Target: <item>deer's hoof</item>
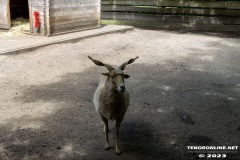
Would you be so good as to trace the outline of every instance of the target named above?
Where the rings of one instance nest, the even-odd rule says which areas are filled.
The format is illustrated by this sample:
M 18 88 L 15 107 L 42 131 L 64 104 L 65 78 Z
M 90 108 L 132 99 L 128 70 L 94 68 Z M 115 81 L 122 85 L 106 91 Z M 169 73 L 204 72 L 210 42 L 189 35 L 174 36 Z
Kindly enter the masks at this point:
M 120 149 L 116 149 L 116 153 L 117 155 L 121 155 L 121 153 Z
M 105 146 L 105 150 L 109 150 L 110 148 L 110 147 L 107 143 Z

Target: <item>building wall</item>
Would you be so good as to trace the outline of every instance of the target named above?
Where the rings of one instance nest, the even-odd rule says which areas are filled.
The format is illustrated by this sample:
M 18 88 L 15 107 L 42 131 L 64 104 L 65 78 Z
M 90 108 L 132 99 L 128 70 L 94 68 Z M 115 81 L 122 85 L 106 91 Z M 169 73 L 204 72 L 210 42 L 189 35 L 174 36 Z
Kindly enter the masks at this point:
M 100 25 L 100 0 L 67 0 L 69 1 L 63 0 L 53 0 L 49 1 L 49 14 L 49 29 L 51 34 L 54 34 L 62 32 L 66 32 L 74 30 L 86 29 L 99 27 Z

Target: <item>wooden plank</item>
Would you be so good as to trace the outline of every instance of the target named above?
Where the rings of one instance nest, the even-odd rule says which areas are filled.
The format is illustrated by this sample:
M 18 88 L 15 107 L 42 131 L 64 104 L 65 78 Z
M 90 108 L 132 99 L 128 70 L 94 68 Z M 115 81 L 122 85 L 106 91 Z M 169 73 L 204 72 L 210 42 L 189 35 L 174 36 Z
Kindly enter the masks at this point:
M 131 6 L 115 5 L 102 5 L 101 7 L 101 11 L 104 12 L 108 12 L 112 11 L 119 12 L 139 12 L 156 13 L 156 15 L 159 11 L 159 8 L 156 6 L 141 7 Z
M 50 15 L 51 17 L 66 16 L 76 15 L 85 14 L 97 14 L 97 10 L 96 7 L 92 10 L 83 10 L 85 9 L 81 10 L 74 11 L 70 10 L 66 10 L 58 11 L 56 12 L 52 10 L 50 11 Z
M 0 29 L 6 29 L 7 30 L 11 28 L 7 27 L 5 26 L 7 25 L 0 24 Z
M 35 3 L 44 3 L 44 1 L 38 0 L 31 0 L 32 4 Z
M 51 13 L 56 12 L 62 12 L 63 10 L 66 11 L 64 10 L 73 11 L 77 11 L 85 9 L 83 10 L 90 10 L 88 9 L 92 10 L 96 9 L 96 6 L 98 5 L 89 5 L 79 6 L 75 5 L 73 6 L 69 6 L 66 8 L 67 7 L 60 8 L 62 7 L 56 7 L 58 8 L 51 7 Z
M 80 19 L 72 21 L 70 20 L 66 22 L 67 21 L 60 21 L 54 22 L 50 21 L 55 25 L 53 26 L 57 26 L 62 25 L 63 27 L 63 25 L 76 24 L 76 25 L 81 27 L 81 25 L 85 25 L 83 24 L 90 22 L 88 23 L 94 22 L 95 25 L 97 20 L 98 22 L 98 19 L 92 19 L 87 18 L 83 19 L 79 20 Z
M 0 28 L 5 29 L 10 29 L 11 27 L 10 12 L 9 0 L 0 0 Z
M 91 18 L 93 19 L 86 18 L 84 19 L 80 19 L 82 20 L 77 19 L 73 21 L 74 20 L 70 21 L 72 20 L 66 21 L 52 21 L 51 19 L 51 23 L 55 25 L 53 26 L 62 25 L 74 24 L 74 23 L 81 27 L 81 25 L 85 24 L 84 23 L 89 21 L 90 22 L 94 22 L 94 24 L 96 24 L 95 21 L 98 21 L 98 19 L 95 19 Z
M 102 0 L 102 4 L 119 5 L 140 5 L 148 5 L 164 7 L 181 7 L 200 8 L 228 8 L 229 4 L 228 1 L 211 1 L 193 0 L 153 0 L 149 1 L 143 0 Z M 239 5 L 240 3 L 240 2 L 234 1 L 233 1 L 236 6 L 236 4 Z
M 101 9 L 102 9 L 102 12 L 136 12 L 143 13 L 158 14 L 177 15 L 197 15 L 216 16 L 233 16 L 237 17 L 240 16 L 240 10 L 235 10 L 217 9 L 211 9 L 193 8 L 180 8 L 176 7 L 172 8 L 159 8 L 154 6 L 150 7 L 141 7 L 131 6 L 107 5 L 103 5 Z
M 53 22 L 65 22 L 67 23 L 69 21 L 73 22 L 79 20 L 86 19 L 90 18 L 88 19 L 97 19 L 97 17 L 96 13 L 90 13 L 86 14 L 80 14 L 70 15 L 64 16 L 50 17 L 50 20 Z
M 101 3 L 102 5 L 107 4 L 114 5 L 112 4 L 117 5 L 143 5 L 154 6 L 158 6 L 159 2 L 159 0 L 101 0 Z
M 32 9 L 31 10 L 35 9 L 34 10 L 44 11 L 42 10 L 44 10 L 44 6 L 30 6 Z
M 45 22 L 46 26 L 45 24 L 46 28 L 46 35 L 49 36 L 51 35 L 50 20 L 50 13 L 49 15 L 50 11 L 49 2 L 50 4 L 49 0 L 46 0 L 45 7 L 46 11 L 45 9 Z
M 110 19 L 129 20 L 133 20 L 152 21 L 150 22 L 156 21 L 175 22 L 187 23 L 204 24 L 240 24 L 240 18 L 238 17 L 214 17 L 196 16 L 186 16 L 168 15 L 154 15 L 140 14 L 132 13 L 114 12 L 103 12 L 102 14 L 102 18 L 105 19 Z
M 83 29 L 90 28 L 98 26 L 98 22 L 97 20 L 91 21 L 87 20 L 89 21 L 82 22 L 84 21 L 80 22 L 80 24 L 76 23 L 72 23 L 59 25 L 52 25 L 51 28 L 51 32 L 54 33 L 62 32 L 67 31 L 74 30 L 79 29 Z M 67 27 L 67 30 L 66 29 Z
M 101 0 L 97 0 L 97 13 L 98 25 L 100 28 L 101 18 Z
M 80 6 L 91 6 L 96 5 L 99 1 L 97 0 L 93 0 L 95 1 L 90 1 L 80 2 L 82 1 L 73 2 L 67 1 L 67 4 L 66 1 L 60 2 L 55 2 L 51 1 L 49 5 L 52 7 L 50 8 L 66 8 Z
M 83 7 L 94 6 L 98 6 L 94 3 L 92 4 L 78 5 L 72 4 L 68 4 L 66 8 L 66 4 L 51 4 L 51 9 L 59 9 L 60 8 L 65 9 L 77 7 Z
M 236 9 L 240 10 L 240 2 L 238 1 L 239 2 L 235 1 L 228 1 L 228 3 L 227 8 L 230 9 Z
M 69 1 L 63 0 L 52 0 L 50 1 L 50 5 L 53 4 L 66 4 L 64 5 L 69 4 L 77 4 L 75 5 L 80 4 L 91 4 L 89 3 L 94 4 L 95 4 L 99 2 L 98 0 L 67 0 Z
M 31 2 L 31 6 L 36 7 L 44 7 L 44 3 L 42 2 Z
M 80 26 L 84 26 L 94 24 L 94 25 L 97 24 L 97 20 L 93 19 L 95 20 L 89 20 L 79 21 L 77 24 L 76 22 L 66 23 L 53 25 L 52 24 L 51 29 L 56 29 L 60 28 L 64 29 L 64 27 L 68 26 L 70 28 L 75 28 Z
M 10 11 L 10 5 L 9 0 L 6 0 L 7 6 L 7 23 L 9 28 L 11 28 L 11 24 Z
M 33 21 L 32 8 L 32 0 L 28 0 L 29 16 L 30 30 L 31 33 L 33 33 Z

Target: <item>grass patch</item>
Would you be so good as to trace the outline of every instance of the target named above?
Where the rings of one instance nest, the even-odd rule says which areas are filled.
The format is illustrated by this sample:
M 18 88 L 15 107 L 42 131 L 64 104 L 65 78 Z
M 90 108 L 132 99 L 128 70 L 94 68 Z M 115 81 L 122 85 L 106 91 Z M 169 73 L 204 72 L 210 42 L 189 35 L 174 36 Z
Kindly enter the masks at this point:
M 124 25 L 125 23 L 120 21 L 114 20 L 101 20 L 101 24 L 104 25 Z

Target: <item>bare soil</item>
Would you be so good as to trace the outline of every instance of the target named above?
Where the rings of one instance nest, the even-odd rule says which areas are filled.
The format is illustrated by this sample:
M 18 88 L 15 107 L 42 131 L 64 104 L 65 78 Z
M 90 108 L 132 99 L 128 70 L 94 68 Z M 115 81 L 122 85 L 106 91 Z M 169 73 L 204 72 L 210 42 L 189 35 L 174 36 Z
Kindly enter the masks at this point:
M 19 55 L 0 56 L 0 136 L 0 159 L 8 160 L 55 159 L 60 160 L 81 159 L 105 159 L 148 160 L 152 159 L 173 160 L 198 159 L 196 154 L 188 153 L 187 146 L 193 145 L 197 146 L 206 145 L 240 145 L 240 43 L 240 39 L 196 34 L 145 30 L 137 30 L 123 34 L 115 34 L 105 35 L 84 40 L 74 43 L 69 43 L 54 45 Z M 99 116 L 93 108 L 92 97 L 97 86 L 100 73 L 106 72 L 106 68 L 95 66 L 87 57 L 88 55 L 113 65 L 118 65 L 134 57 L 139 56 L 138 60 L 126 68 L 126 72 L 132 77 L 125 82 L 131 97 L 130 105 L 121 128 L 121 146 L 123 153 L 119 156 L 115 155 L 115 135 L 114 122 L 110 122 L 110 142 L 111 148 L 108 152 L 104 150 L 104 143 L 103 124 Z M 228 159 L 240 159 L 240 150 L 236 153 L 227 153 Z

